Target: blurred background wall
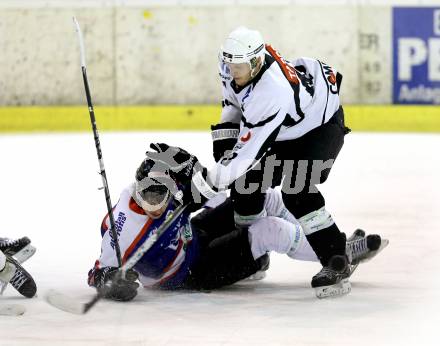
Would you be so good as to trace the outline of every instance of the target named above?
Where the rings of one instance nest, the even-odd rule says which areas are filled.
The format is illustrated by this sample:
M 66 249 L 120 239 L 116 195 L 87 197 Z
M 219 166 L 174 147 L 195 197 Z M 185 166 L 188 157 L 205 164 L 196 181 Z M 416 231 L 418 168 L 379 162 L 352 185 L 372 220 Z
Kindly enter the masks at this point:
M 74 105 L 83 103 L 82 81 L 79 71 L 79 49 L 71 18 L 76 15 L 84 33 L 89 75 L 95 104 L 106 105 L 179 104 L 211 104 L 220 102 L 220 90 L 217 75 L 217 56 L 219 47 L 228 33 L 240 24 L 260 30 L 267 41 L 288 58 L 303 56 L 316 57 L 337 68 L 344 76 L 342 98 L 346 104 L 388 104 L 393 102 L 393 8 L 399 6 L 438 7 L 440 25 L 440 1 L 362 1 L 218 0 L 156 0 L 120 1 L 101 0 L 16 1 L 0 0 L 0 106 L 25 105 Z M 436 79 L 440 83 L 440 44 L 433 45 L 432 51 L 416 57 L 417 62 L 438 59 L 431 64 L 437 69 Z M 431 40 L 440 40 L 440 29 L 436 34 L 433 28 Z M 409 59 L 413 47 L 407 47 Z
M 113 130 L 192 129 L 206 130 L 219 120 L 221 95 L 217 59 L 219 48 L 229 32 L 241 24 L 260 30 L 267 41 L 288 59 L 305 56 L 317 58 L 336 68 L 344 76 L 341 93 L 348 123 L 352 129 L 366 131 L 417 131 L 440 132 L 440 0 L 159 0 L 0 0 L 0 132 L 45 131 L 90 131 L 80 65 L 78 42 L 71 18 L 76 15 L 84 34 L 89 82 L 100 128 Z

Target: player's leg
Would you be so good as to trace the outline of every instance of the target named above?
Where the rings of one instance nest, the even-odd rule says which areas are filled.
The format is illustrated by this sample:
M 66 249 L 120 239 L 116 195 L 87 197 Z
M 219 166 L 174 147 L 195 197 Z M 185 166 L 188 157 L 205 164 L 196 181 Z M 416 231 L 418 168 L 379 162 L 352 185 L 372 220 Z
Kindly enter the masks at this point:
M 203 232 L 208 238 L 208 242 L 214 239 L 222 236 L 235 230 L 236 228 L 234 221 L 234 211 L 232 202 L 229 198 L 215 208 L 211 208 L 205 209 L 198 214 L 191 218 L 191 225 L 196 229 Z
M 231 188 L 231 196 L 234 212 L 234 222 L 239 227 L 247 227 L 249 226 L 258 219 L 266 216 L 264 205 L 266 188 L 262 186 L 263 178 L 263 169 L 264 163 L 259 163 L 257 166 L 236 180 Z
M 258 258 L 267 253 L 273 251 L 281 254 L 285 254 L 294 259 L 309 261 L 318 261 L 317 257 L 307 240 L 301 226 L 287 221 L 281 218 L 273 216 L 269 216 L 258 220 L 249 227 L 249 241 L 254 258 Z
M 209 243 L 214 240 L 214 244 L 225 240 L 224 236 L 227 238 L 233 236 L 237 227 L 234 220 L 234 207 L 231 199 L 227 198 L 224 202 L 214 208 L 205 209 L 191 219 L 192 226 L 204 235 L 205 241 Z M 268 257 L 266 267 L 245 279 L 254 280 L 263 280 L 266 275 L 265 271 L 269 268 L 269 259 Z
M 250 247 L 248 233 L 246 229 L 240 229 L 218 238 L 202 247 L 201 255 L 196 265 L 192 268 L 191 273 L 184 285 L 188 288 L 202 290 L 210 290 L 233 284 L 250 276 L 268 265 L 268 256 L 265 254 L 255 260 Z
M 326 181 L 334 161 L 343 145 L 346 130 L 343 124 L 343 112 L 341 108 L 328 123 L 314 130 L 297 140 L 291 142 L 291 147 L 279 147 L 278 149 L 283 159 L 289 159 L 289 152 L 294 153 L 297 167 L 296 174 L 291 174 L 289 179 L 284 179 L 283 190 L 283 200 L 287 208 L 299 221 L 311 246 L 317 255 L 324 268 L 312 280 L 312 287 L 328 285 L 340 281 L 342 277 L 337 273 L 341 271 L 343 277 L 348 271 L 348 263 L 345 252 L 345 245 L 346 241 L 345 234 L 341 232 L 330 214 L 326 209 L 324 198 L 315 185 Z M 298 179 L 303 179 L 304 188 L 298 189 Z M 329 270 L 329 266 L 335 269 L 333 274 Z M 333 275 L 320 275 L 329 272 Z
M 279 186 L 281 183 L 283 170 L 281 165 L 281 161 L 277 160 L 276 153 L 269 149 L 266 154 L 254 168 L 236 180 L 231 188 L 231 198 L 233 203 L 235 224 L 240 227 L 247 227 L 257 220 L 267 215 L 264 205 L 265 203 L 267 190 L 271 187 Z

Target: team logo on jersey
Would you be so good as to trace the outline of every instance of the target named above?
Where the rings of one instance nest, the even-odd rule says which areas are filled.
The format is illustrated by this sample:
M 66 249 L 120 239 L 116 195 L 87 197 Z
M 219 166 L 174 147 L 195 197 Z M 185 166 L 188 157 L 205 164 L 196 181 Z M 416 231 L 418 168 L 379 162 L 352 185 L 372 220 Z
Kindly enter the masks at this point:
M 337 83 L 336 77 L 331 67 L 328 65 L 322 62 L 321 61 L 322 68 L 327 80 L 330 84 L 330 90 L 333 94 L 337 94 L 338 90 L 337 89 L 336 81 Z
M 248 133 L 244 135 L 240 138 L 240 141 L 245 142 L 247 142 L 251 137 L 251 131 L 248 131 Z
M 125 213 L 121 212 L 120 211 L 117 218 L 115 221 L 115 227 L 117 234 L 118 238 L 120 236 L 122 229 L 127 218 L 126 217 Z M 112 236 L 111 239 L 110 244 L 113 249 L 115 248 L 115 244 Z

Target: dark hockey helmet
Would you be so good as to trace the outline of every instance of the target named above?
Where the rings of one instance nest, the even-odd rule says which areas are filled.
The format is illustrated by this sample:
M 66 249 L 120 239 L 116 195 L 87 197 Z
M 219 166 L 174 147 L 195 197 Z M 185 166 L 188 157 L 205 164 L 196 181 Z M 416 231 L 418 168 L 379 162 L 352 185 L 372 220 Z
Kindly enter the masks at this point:
M 138 205 L 147 211 L 155 211 L 161 209 L 169 203 L 171 196 L 177 192 L 177 188 L 176 184 L 170 175 L 169 171 L 165 165 L 147 158 L 142 161 L 136 172 L 133 197 Z

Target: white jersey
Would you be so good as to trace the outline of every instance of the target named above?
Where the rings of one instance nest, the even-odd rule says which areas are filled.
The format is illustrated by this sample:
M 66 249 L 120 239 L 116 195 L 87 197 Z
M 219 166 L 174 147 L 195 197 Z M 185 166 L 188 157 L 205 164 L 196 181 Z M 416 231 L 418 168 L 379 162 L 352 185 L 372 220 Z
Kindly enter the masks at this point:
M 289 62 L 283 59 L 271 46 L 266 45 L 267 51 L 262 69 L 253 80 L 243 87 L 237 86 L 233 80 L 225 63 L 221 62 L 219 66 L 222 83 L 223 99 L 222 122 L 228 121 L 240 124 L 240 132 L 238 141 L 230 155 L 220 160 L 208 173 L 209 180 L 218 188 L 225 188 L 246 172 L 257 161 L 261 158 L 274 141 L 283 141 L 296 139 L 327 122 L 339 108 L 340 104 L 338 92 L 337 73 L 334 69 L 319 60 L 303 57 Z

